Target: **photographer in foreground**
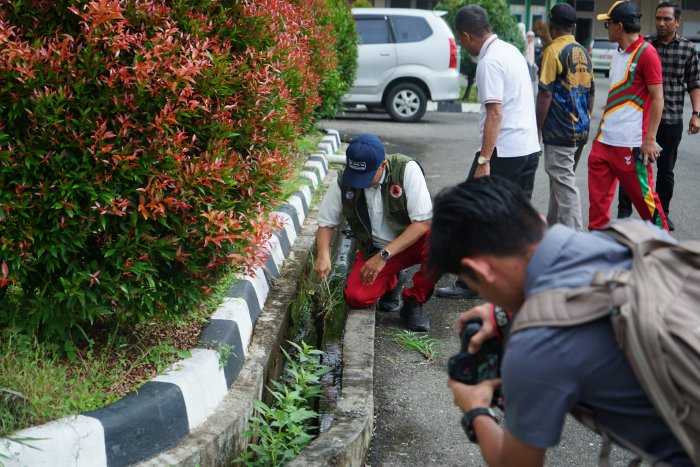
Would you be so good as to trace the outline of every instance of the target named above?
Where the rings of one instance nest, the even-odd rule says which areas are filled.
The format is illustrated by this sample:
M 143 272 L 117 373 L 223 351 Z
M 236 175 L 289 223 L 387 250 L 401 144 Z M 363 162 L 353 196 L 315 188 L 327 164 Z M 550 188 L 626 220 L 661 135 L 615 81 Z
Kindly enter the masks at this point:
M 608 317 L 587 323 L 564 327 L 533 327 L 510 335 L 506 343 L 501 370 L 501 380 L 487 380 L 475 385 L 466 385 L 451 379 L 449 383 L 455 402 L 464 413 L 463 424 L 471 439 L 478 441 L 485 461 L 489 466 L 543 465 L 547 448 L 558 445 L 566 416 L 579 403 L 592 409 L 595 421 L 661 461 L 673 465 L 692 465 L 691 461 L 645 394 L 625 356 L 618 346 Z M 589 284 L 597 271 L 630 270 L 632 259 L 630 250 L 603 233 L 578 233 L 562 225 L 549 227 L 518 187 L 502 178 L 485 177 L 468 181 L 443 191 L 435 200 L 432 231 L 430 235 L 431 261 L 441 271 L 456 274 L 489 302 L 517 313 L 527 298 L 537 293 L 557 288 L 578 288 Z M 457 323 L 460 332 L 469 319 L 482 318 L 482 328 L 470 341 L 470 352 L 475 353 L 484 341 L 503 331 L 492 317 L 493 306 L 485 304 L 463 314 Z M 498 387 L 505 400 L 505 427 L 501 429 L 489 407 Z

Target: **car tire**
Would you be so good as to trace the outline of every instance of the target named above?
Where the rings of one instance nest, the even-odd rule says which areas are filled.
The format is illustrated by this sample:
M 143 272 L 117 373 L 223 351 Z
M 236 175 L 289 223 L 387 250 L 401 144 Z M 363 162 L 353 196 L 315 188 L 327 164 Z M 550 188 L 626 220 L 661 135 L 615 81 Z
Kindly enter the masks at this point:
M 412 83 L 400 83 L 391 88 L 387 96 L 385 106 L 392 119 L 398 122 L 415 122 L 420 120 L 426 112 L 427 104 L 427 98 L 425 93 L 421 87 Z

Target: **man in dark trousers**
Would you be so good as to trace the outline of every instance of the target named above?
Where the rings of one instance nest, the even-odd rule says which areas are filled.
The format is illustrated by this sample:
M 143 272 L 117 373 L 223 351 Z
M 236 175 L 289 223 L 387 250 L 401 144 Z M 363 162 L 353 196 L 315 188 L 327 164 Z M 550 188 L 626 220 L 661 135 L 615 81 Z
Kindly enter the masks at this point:
M 530 197 L 533 190 L 535 175 L 541 153 L 537 132 L 533 94 L 528 65 L 522 53 L 514 46 L 498 38 L 492 31 L 487 12 L 479 5 L 467 5 L 460 9 L 455 18 L 455 28 L 462 46 L 474 57 L 478 56 L 476 78 L 479 99 L 481 103 L 480 120 L 481 148 L 473 158 L 468 178 L 498 175 L 507 178 L 517 184 Z M 474 298 L 479 297 L 458 280 L 451 286 L 438 288 L 435 295 L 446 298 Z
M 681 21 L 681 10 L 677 3 L 663 2 L 657 5 L 655 18 L 656 34 L 647 37 L 647 41 L 655 47 L 661 59 L 663 82 L 664 105 L 663 112 L 657 133 L 657 141 L 661 148 L 660 155 L 657 161 L 656 190 L 665 213 L 669 230 L 673 231 L 675 227 L 669 217 L 670 205 L 674 189 L 674 169 L 677 157 L 677 150 L 683 134 L 683 111 L 685 90 L 689 92 L 693 111 L 687 131 L 689 135 L 697 134 L 700 129 L 700 69 L 695 45 L 677 33 Z M 620 186 L 618 209 L 618 218 L 629 217 L 632 213 L 632 206 L 628 194 Z

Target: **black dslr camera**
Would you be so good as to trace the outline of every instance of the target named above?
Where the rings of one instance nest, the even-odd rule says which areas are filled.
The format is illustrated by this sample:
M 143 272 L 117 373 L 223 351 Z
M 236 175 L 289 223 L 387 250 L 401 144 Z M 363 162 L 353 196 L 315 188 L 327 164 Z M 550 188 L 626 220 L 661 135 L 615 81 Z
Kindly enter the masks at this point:
M 499 339 L 493 338 L 483 343 L 479 351 L 475 354 L 468 353 L 468 347 L 471 337 L 481 329 L 482 323 L 480 319 L 475 319 L 467 322 L 461 333 L 461 347 L 459 352 L 448 359 L 448 373 L 451 378 L 469 385 L 474 385 L 484 380 L 500 378 L 500 371 L 503 348 Z M 500 391 L 494 391 L 493 404 L 500 405 Z

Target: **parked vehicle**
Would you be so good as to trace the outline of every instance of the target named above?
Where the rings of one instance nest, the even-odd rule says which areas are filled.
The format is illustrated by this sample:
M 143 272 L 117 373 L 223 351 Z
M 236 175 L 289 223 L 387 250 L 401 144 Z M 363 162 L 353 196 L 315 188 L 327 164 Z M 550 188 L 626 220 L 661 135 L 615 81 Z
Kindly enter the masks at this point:
M 452 101 L 460 97 L 458 46 L 451 30 L 442 17 L 447 12 L 394 8 L 356 8 L 352 10 L 360 38 L 358 49 L 358 67 L 356 79 L 349 93 L 344 96 L 344 102 L 351 105 L 363 104 L 370 108 L 384 108 L 396 122 L 418 122 L 425 113 L 428 101 Z
M 589 51 L 593 64 L 594 71 L 603 72 L 606 78 L 609 76 L 609 72 L 612 59 L 612 55 L 619 45 L 604 38 L 591 39 L 591 45 Z

